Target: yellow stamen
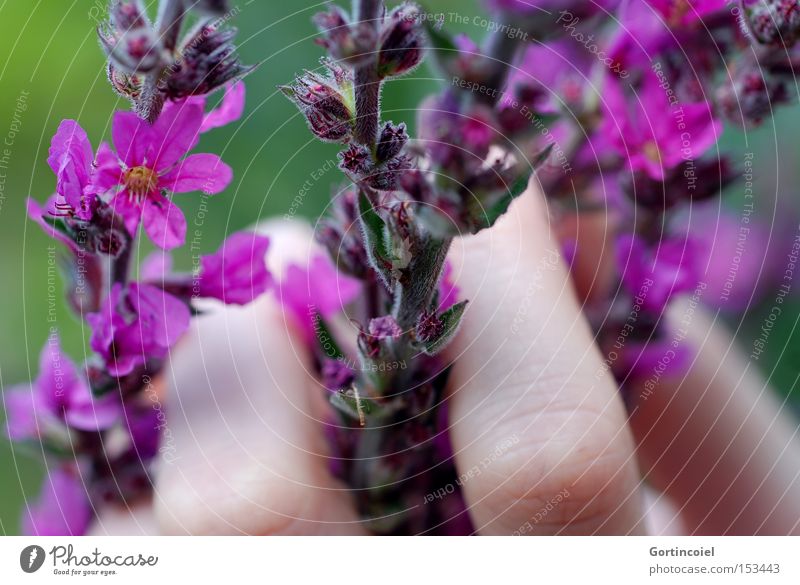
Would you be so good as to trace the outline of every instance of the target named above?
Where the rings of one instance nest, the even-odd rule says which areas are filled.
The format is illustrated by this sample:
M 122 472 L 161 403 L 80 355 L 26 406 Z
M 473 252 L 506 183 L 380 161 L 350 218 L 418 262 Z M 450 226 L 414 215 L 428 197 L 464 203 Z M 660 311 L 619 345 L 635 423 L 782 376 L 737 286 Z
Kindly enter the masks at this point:
M 156 190 L 158 186 L 158 176 L 156 171 L 144 166 L 137 166 L 126 170 L 124 174 L 124 182 L 127 189 L 130 194 L 135 197 L 141 199 Z

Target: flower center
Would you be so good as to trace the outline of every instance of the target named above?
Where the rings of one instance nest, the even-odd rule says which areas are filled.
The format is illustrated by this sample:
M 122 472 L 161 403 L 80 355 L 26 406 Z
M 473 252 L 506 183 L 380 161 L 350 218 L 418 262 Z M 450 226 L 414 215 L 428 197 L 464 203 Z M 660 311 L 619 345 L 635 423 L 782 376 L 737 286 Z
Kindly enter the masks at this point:
M 691 6 L 687 0 L 673 0 L 671 11 L 668 17 L 669 25 L 674 28 L 681 24 L 685 16 L 691 8 Z
M 158 186 L 158 177 L 156 171 L 144 166 L 137 166 L 126 170 L 124 176 L 124 182 L 126 187 L 131 195 L 140 199 L 145 197 L 150 193 L 156 190 Z
M 644 145 L 643 150 L 646 157 L 650 160 L 655 163 L 660 163 L 661 161 L 660 151 L 658 145 L 653 141 L 649 141 Z

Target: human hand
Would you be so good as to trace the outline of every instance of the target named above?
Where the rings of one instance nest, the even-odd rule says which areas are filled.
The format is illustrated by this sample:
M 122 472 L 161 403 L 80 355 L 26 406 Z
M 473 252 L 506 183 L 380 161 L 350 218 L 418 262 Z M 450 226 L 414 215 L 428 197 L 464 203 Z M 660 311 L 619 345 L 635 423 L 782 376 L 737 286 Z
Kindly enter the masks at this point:
M 688 340 L 698 348 L 698 358 L 684 379 L 665 379 L 647 399 L 631 387 L 628 413 L 581 311 L 581 301 L 604 283 L 604 223 L 585 221 L 578 237 L 591 238 L 590 259 L 580 258 L 578 272 L 571 280 L 559 256 L 556 236 L 547 219 L 544 201 L 532 190 L 519 199 L 493 229 L 455 242 L 451 258 L 462 298 L 471 299 L 462 328 L 447 357 L 454 361 L 448 397 L 451 431 L 458 472 L 469 477 L 462 485 L 473 522 L 479 534 L 637 534 L 651 532 L 796 534 L 800 518 L 800 450 L 795 440 L 796 428 L 731 343 L 730 338 L 703 315 L 696 317 Z M 175 352 L 162 381 L 165 409 L 169 413 L 152 505 L 103 513 L 93 529 L 97 533 L 286 534 L 363 534 L 347 489 L 329 474 L 326 456 L 323 390 L 311 375 L 310 356 L 272 296 L 249 307 L 217 308 L 198 322 L 187 340 Z M 272 257 L 302 259 L 311 237 L 295 226 L 272 227 Z M 484 463 L 500 444 L 509 445 L 488 464 Z

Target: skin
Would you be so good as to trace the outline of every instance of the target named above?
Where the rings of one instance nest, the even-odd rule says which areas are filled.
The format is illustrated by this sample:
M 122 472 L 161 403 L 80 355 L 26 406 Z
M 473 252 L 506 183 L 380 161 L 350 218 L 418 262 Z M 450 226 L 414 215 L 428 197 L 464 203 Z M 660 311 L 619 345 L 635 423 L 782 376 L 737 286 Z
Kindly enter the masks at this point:
M 664 378 L 646 400 L 634 383 L 627 410 L 611 375 L 604 373 L 603 362 L 580 306 L 608 284 L 607 224 L 592 217 L 581 223 L 568 218 L 551 227 L 543 199 L 532 189 L 520 197 L 492 230 L 456 240 L 450 257 L 462 297 L 471 300 L 459 335 L 446 354 L 454 363 L 448 396 L 456 463 L 461 474 L 482 467 L 462 484 L 473 522 L 480 534 L 800 534 L 800 455 L 795 422 L 734 346 L 728 333 L 702 312 L 692 321 L 688 341 L 699 349 L 699 357 L 683 379 Z M 310 361 L 301 341 L 270 294 L 248 307 L 218 307 L 196 322 L 187 338 L 176 350 L 160 387 L 169 417 L 168 450 L 157 466 L 154 499 L 131 510 L 103 510 L 92 531 L 96 534 L 362 534 L 346 489 L 328 474 L 321 420 L 323 391 L 310 372 Z M 270 258 L 301 257 L 309 250 L 310 233 L 297 226 L 282 224 L 266 228 L 273 240 Z M 578 258 L 579 273 L 572 280 L 558 254 L 558 236 L 576 237 L 591 256 Z M 681 319 L 681 306 L 666 318 Z M 482 465 L 503 444 L 501 455 Z

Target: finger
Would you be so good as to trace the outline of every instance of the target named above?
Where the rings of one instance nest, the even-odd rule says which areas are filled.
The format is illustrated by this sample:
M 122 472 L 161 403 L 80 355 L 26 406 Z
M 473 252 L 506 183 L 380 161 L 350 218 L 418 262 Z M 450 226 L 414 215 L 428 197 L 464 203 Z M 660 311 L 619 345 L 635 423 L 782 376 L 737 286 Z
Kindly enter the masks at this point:
M 675 306 L 668 316 L 675 329 L 690 320 L 686 343 L 698 352 L 688 373 L 680 378 L 659 378 L 654 386 L 644 377 L 631 391 L 632 427 L 638 439 L 643 473 L 677 502 L 689 532 L 703 534 L 800 534 L 800 445 L 797 440 L 797 424 L 757 372 L 756 366 L 735 347 L 730 335 L 707 314 L 683 304 Z
M 602 373 L 601 360 L 579 308 L 548 225 L 541 195 L 530 188 L 492 229 L 455 242 L 452 259 L 462 297 L 470 300 L 460 333 L 448 356 L 455 361 L 451 375 L 450 398 L 451 428 L 458 469 L 470 478 L 462 484 L 473 521 L 482 534 L 614 533 L 623 534 L 642 531 L 637 472 L 625 413 L 615 385 Z M 512 445 L 503 451 L 498 445 Z
M 174 353 L 165 374 L 169 388 L 167 402 L 169 425 L 164 431 L 154 499 L 156 514 L 161 530 L 167 533 L 214 534 L 345 534 L 362 532 L 348 494 L 329 474 L 322 431 L 324 424 L 314 416 L 313 395 L 321 390 L 311 375 L 310 357 L 302 342 L 287 326 L 285 316 L 271 294 L 246 307 L 220 307 L 195 320 L 190 335 Z M 293 235 L 294 241 L 277 236 L 272 250 L 308 248 L 307 236 Z
M 607 298 L 614 284 L 614 265 L 613 238 L 614 230 L 607 212 L 603 210 L 593 210 L 580 213 L 568 212 L 555 214 L 553 227 L 561 248 L 569 250 L 570 275 L 577 297 L 581 303 Z
M 141 502 L 131 508 L 111 506 L 103 508 L 96 519 L 92 523 L 87 531 L 86 536 L 153 536 L 158 535 L 159 531 L 151 502 Z

